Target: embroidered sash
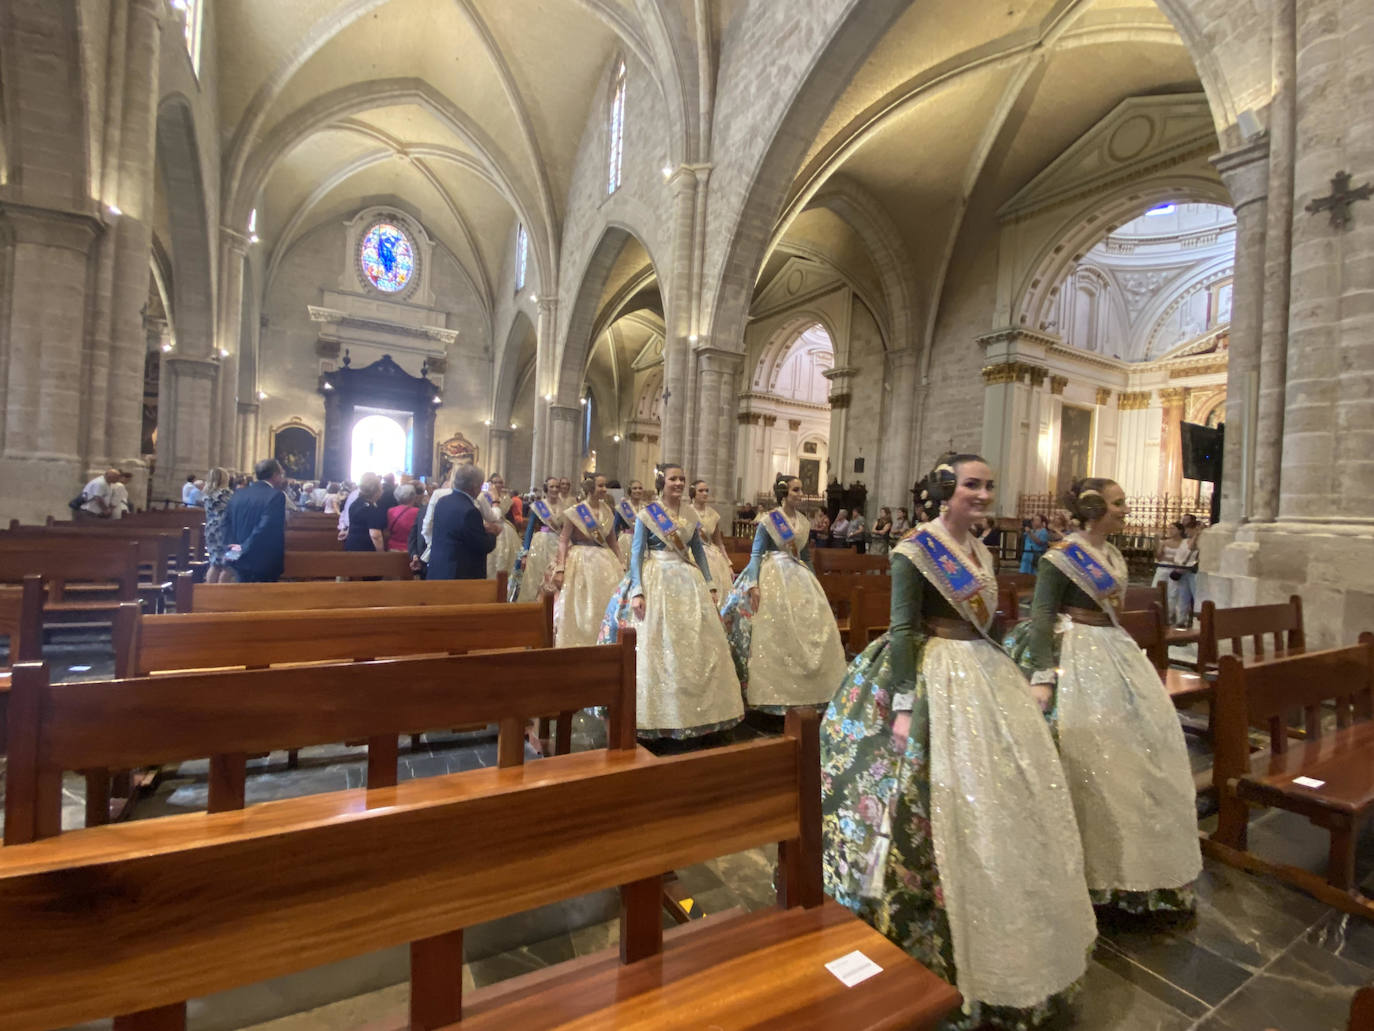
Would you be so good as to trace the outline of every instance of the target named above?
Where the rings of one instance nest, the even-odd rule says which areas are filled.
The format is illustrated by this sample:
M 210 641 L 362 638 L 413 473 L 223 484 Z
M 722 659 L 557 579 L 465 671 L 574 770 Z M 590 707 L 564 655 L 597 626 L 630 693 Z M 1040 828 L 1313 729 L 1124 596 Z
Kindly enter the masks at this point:
M 1124 576 L 1109 566 L 1114 565 L 1110 551 L 1107 557 L 1100 556 L 1076 533 L 1066 541 L 1053 545 L 1043 557 L 1052 564 L 1086 594 L 1119 626 L 1117 614 L 1124 601 Z
M 551 530 L 556 529 L 556 518 L 549 505 L 545 499 L 533 499 L 530 506 L 543 525 Z
M 760 517 L 759 521 L 779 551 L 791 558 L 800 561 L 800 552 L 805 543 L 805 538 L 801 533 L 800 528 L 794 527 L 780 506 Z M 805 519 L 799 515 L 798 519 Z
M 645 505 L 638 514 L 639 520 L 682 559 L 690 564 L 695 564 L 682 535 L 686 528 L 678 525 L 660 502 L 654 501 Z
M 636 512 L 631 501 L 628 497 L 622 497 L 615 509 L 627 525 L 632 529 L 636 518 Z
M 583 535 L 602 547 L 608 546 L 598 521 L 589 504 L 585 501 L 575 506 L 573 510 L 578 519 L 574 524 Z
M 896 549 L 907 557 L 953 608 L 986 637 L 996 608 L 996 579 L 978 568 L 964 550 L 945 533 L 935 521 L 922 525 L 907 535 Z

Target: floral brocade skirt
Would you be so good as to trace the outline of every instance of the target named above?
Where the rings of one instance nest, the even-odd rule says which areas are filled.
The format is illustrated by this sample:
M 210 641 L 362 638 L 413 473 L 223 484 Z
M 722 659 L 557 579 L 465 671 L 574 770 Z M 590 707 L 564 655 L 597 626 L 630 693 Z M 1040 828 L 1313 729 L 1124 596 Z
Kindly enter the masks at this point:
M 964 755 L 942 756 L 932 741 L 931 694 L 924 670 L 927 666 L 948 678 L 949 660 L 930 662 L 930 650 L 968 647 L 969 642 L 917 641 L 917 682 L 895 683 L 888 635 L 883 635 L 854 660 L 821 725 L 824 885 L 828 893 L 965 995 L 965 1008 L 942 1027 L 962 1031 L 988 1026 L 1017 1031 L 1032 1031 L 1060 1015 L 1077 991 L 1096 932 L 1083 882 L 1072 812 L 1059 784 L 1053 785 L 1053 748 L 1041 722 L 1029 749 L 1004 736 L 1014 721 L 982 724 L 1005 752 L 999 759 L 1004 775 L 961 780 Z M 968 882 L 950 898 L 937 853 L 949 854 L 948 838 L 980 820 L 985 824 L 976 860 L 948 860 L 951 874 L 968 865 L 986 865 L 993 883 L 1016 877 L 1025 856 L 1040 854 L 1029 884 L 1008 885 L 1004 899 L 970 898 L 987 892 Z M 1008 944 L 1006 969 L 1020 963 L 1010 986 L 982 992 L 1000 976 L 1005 964 L 985 950 L 972 952 L 951 927 L 951 905 L 967 927 L 971 908 L 988 905 L 982 916 Z M 910 733 L 904 753 L 894 749 L 892 704 L 895 692 L 914 694 Z M 1046 806 L 1017 795 L 1025 783 L 1050 789 Z M 951 791 L 974 800 L 954 807 L 957 811 L 940 815 L 939 798 L 949 799 Z M 1013 704 L 1020 727 L 1034 726 L 1038 716 Z M 1023 996 L 1016 1005 L 986 1000 L 1004 990 Z M 995 692 L 1024 690 L 1008 677 L 996 677 Z M 890 805 L 890 842 L 884 853 L 881 834 Z M 970 692 L 968 709 L 997 696 Z M 945 777 L 946 787 L 932 800 L 932 777 Z M 1026 808 L 1040 810 L 1040 823 L 1017 811 Z M 936 847 L 939 820 L 944 820 L 943 846 Z M 1042 994 L 1026 988 L 1036 984 L 1053 985 Z M 957 956 L 982 958 L 965 961 L 971 969 L 961 970 Z M 965 680 L 978 677 L 974 663 L 964 663 L 970 672 Z M 1000 804 L 1006 813 L 989 811 Z

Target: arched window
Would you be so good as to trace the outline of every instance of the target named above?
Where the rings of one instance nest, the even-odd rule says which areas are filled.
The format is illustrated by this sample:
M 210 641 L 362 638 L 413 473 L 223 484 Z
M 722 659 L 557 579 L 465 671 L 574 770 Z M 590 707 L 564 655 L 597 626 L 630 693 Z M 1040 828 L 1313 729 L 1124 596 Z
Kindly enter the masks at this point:
M 520 224 L 517 231 L 515 266 L 515 288 L 517 292 L 524 288 L 526 280 L 526 275 L 528 244 L 528 237 L 524 225 Z
M 593 407 L 592 393 L 588 387 L 581 400 L 582 410 L 581 454 L 585 457 L 590 454 Z
M 623 141 L 626 88 L 626 70 L 624 62 L 620 61 L 617 66 L 613 81 L 609 126 L 610 133 L 609 158 L 608 194 L 612 194 L 620 187 L 622 180 Z
M 204 0 L 172 0 L 172 6 L 181 13 L 184 23 L 185 43 L 195 74 L 199 76 L 199 63 L 201 48 L 201 34 L 203 18 Z

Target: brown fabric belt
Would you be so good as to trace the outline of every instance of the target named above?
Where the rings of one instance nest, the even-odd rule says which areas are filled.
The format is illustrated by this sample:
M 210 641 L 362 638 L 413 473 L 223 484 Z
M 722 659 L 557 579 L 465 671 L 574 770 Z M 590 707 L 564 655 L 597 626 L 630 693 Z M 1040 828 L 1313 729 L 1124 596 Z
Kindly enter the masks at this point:
M 1090 626 L 1101 627 L 1109 627 L 1113 625 L 1111 618 L 1104 612 L 1100 610 L 1091 610 L 1066 605 L 1065 611 L 1074 622 Z
M 922 629 L 926 635 L 949 640 L 981 640 L 982 636 L 974 625 L 964 620 L 932 618 L 924 621 Z

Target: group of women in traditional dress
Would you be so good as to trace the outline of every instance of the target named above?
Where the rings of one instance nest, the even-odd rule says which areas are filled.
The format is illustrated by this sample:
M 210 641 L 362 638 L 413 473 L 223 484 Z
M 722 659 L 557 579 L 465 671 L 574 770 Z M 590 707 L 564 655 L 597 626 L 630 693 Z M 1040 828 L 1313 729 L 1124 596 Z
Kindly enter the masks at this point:
M 1130 911 L 1192 911 L 1192 884 L 1201 870 L 1188 759 L 1178 720 L 1155 671 L 1116 620 L 1126 586 L 1126 564 L 1106 537 L 1119 530 L 1128 511 L 1122 488 L 1105 478 L 1078 482 L 1066 501 L 1084 529 L 1052 548 L 1040 566 L 1031 620 L 1004 643 L 995 637 L 996 565 L 986 547 L 970 531 L 994 498 L 992 472 L 979 456 L 950 454 L 923 481 L 931 519 L 913 530 L 893 549 L 891 629 L 853 661 L 821 724 L 825 889 L 960 990 L 966 1004 L 954 1027 L 1035 1028 L 1054 1016 L 1077 988 L 1096 935 L 1094 905 Z

